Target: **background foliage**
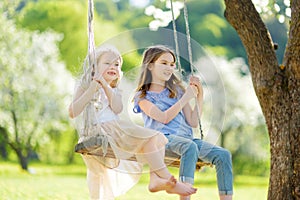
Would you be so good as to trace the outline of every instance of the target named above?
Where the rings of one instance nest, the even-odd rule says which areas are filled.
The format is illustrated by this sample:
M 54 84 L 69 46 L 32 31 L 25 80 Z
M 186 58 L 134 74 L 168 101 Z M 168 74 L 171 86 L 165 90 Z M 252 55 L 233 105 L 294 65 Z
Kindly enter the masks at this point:
M 19 129 L 19 137 L 28 140 L 28 132 L 37 131 L 30 139 L 30 150 L 39 161 L 49 163 L 75 163 L 73 149 L 78 137 L 72 123 L 68 118 L 66 109 L 71 97 L 75 81 L 81 71 L 81 64 L 87 51 L 87 5 L 85 0 L 71 1 L 47 0 L 25 0 L 13 1 L 5 0 L 1 3 L 1 36 L 0 40 L 1 48 L 0 64 L 1 70 L 1 82 L 0 91 L 1 95 L 0 134 L 0 147 L 2 159 L 15 160 L 17 157 L 9 143 L 15 136 L 15 132 Z M 267 175 L 269 166 L 269 147 L 264 120 L 260 112 L 259 106 L 253 94 L 254 99 L 245 98 L 246 94 L 251 94 L 250 78 L 247 71 L 247 66 L 244 49 L 236 33 L 223 17 L 224 7 L 222 0 L 209 1 L 204 0 L 200 1 L 188 1 L 189 20 L 191 37 L 205 48 L 221 72 L 226 93 L 226 118 L 222 136 L 215 141 L 232 151 L 235 173 L 246 174 Z M 128 0 L 111 1 L 101 0 L 94 0 L 95 12 L 94 29 L 96 44 L 100 44 L 121 32 L 137 28 L 146 28 L 154 17 L 145 14 L 145 8 L 136 7 L 130 4 Z M 282 56 L 286 40 L 286 24 L 278 22 L 276 16 L 267 16 L 265 20 L 271 32 L 273 38 L 280 46 L 276 53 Z M 141 58 L 141 51 L 136 50 L 124 56 L 125 60 L 123 70 L 128 72 L 135 67 Z M 163 11 L 169 11 L 164 1 L 155 0 L 150 3 Z M 175 21 L 179 32 L 185 33 L 183 14 Z M 132 38 L 128 38 L 132 45 L 139 46 L 143 39 L 133 35 Z M 15 111 L 20 122 L 18 126 L 14 126 L 12 111 Z M 210 109 L 206 108 L 206 112 L 203 121 L 209 121 Z M 165 28 L 172 29 L 171 22 Z M 213 92 L 213 86 L 206 86 Z M 11 92 L 15 94 L 14 98 L 10 97 Z M 221 131 L 216 127 L 216 132 Z M 8 132 L 8 138 L 4 134 Z M 249 91 L 244 89 L 250 87 Z

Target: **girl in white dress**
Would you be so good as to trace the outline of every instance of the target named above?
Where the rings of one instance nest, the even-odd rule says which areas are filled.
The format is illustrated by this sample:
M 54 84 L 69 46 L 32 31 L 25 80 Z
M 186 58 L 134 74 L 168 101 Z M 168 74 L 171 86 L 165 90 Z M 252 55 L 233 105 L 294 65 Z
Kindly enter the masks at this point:
M 168 193 L 183 195 L 191 195 L 197 191 L 189 184 L 178 182 L 169 172 L 164 161 L 165 144 L 168 142 L 165 136 L 159 132 L 136 125 L 130 122 L 119 119 L 118 114 L 122 111 L 123 107 L 120 91 L 117 87 L 121 74 L 122 57 L 115 47 L 108 45 L 103 45 L 96 49 L 96 53 L 95 70 L 87 65 L 87 62 L 84 63 L 84 72 L 75 93 L 74 98 L 69 107 L 69 114 L 72 119 L 81 115 L 81 127 L 79 124 L 79 142 L 89 139 L 92 136 L 98 136 L 102 138 L 102 146 L 104 153 L 109 143 L 117 159 L 108 158 L 92 155 L 82 155 L 84 161 L 87 167 L 87 179 L 90 196 L 91 199 L 99 199 L 108 200 L 113 199 L 129 190 L 135 183 L 137 183 L 142 172 L 143 163 L 148 163 L 150 170 L 150 182 L 148 187 L 149 191 L 154 192 L 164 190 Z M 125 160 L 135 155 L 138 162 Z

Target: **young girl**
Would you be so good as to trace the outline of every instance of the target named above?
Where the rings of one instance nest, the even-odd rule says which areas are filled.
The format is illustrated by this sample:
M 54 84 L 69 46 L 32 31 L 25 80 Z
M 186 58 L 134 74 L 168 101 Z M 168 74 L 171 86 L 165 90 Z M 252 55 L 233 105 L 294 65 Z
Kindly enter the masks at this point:
M 196 97 L 196 102 L 198 105 L 200 115 L 201 114 L 203 99 L 203 90 L 198 77 L 191 76 L 189 85 L 185 90 L 180 81 L 174 74 L 175 64 L 175 56 L 172 50 L 164 46 L 153 46 L 145 50 L 142 65 L 142 69 L 134 101 L 134 112 L 138 113 L 142 111 L 145 126 L 164 133 L 168 140 L 167 148 L 181 156 L 181 161 L 179 175 L 179 181 L 192 184 L 194 183 L 194 173 L 197 160 L 199 158 L 204 161 L 212 163 L 216 166 L 217 177 L 220 199 L 223 200 L 232 200 L 232 169 L 231 156 L 230 152 L 225 149 L 213 145 L 199 139 L 193 137 L 192 127 L 198 127 L 198 112 L 196 108 L 192 108 L 189 103 L 191 99 Z M 180 199 L 191 199 L 187 196 L 181 196 Z
M 113 150 L 117 159 L 111 159 L 99 156 L 87 155 L 82 156 L 87 167 L 87 178 L 89 191 L 91 199 L 101 199 L 110 200 L 130 189 L 138 180 L 141 173 L 142 165 L 132 161 L 125 160 L 135 155 L 140 163 L 148 163 L 150 170 L 150 176 L 149 191 L 154 192 L 164 190 L 169 193 L 173 193 L 181 195 L 191 195 L 197 191 L 190 185 L 179 182 L 170 174 L 164 162 L 164 147 L 167 141 L 163 134 L 159 132 L 139 126 L 133 124 L 119 119 L 118 115 L 122 110 L 123 106 L 120 92 L 117 87 L 118 82 L 121 77 L 121 71 L 122 59 L 120 54 L 115 47 L 108 45 L 104 45 L 96 49 L 96 66 L 94 70 L 84 62 L 84 72 L 81 79 L 73 100 L 69 107 L 69 114 L 72 119 L 82 114 L 83 120 L 83 125 L 79 131 L 80 136 L 79 143 L 93 136 L 98 135 L 103 138 L 103 148 L 109 144 Z

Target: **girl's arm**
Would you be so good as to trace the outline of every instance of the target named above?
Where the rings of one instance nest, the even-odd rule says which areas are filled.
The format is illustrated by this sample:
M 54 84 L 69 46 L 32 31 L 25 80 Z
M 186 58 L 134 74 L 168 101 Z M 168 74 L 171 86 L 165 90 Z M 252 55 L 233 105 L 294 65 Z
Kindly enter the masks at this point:
M 193 77 L 190 78 L 190 85 L 195 85 L 193 86 L 197 87 L 198 93 L 196 99 L 195 97 L 195 102 L 196 104 L 193 109 L 192 109 L 190 105 L 188 104 L 183 108 L 183 112 L 186 118 L 186 120 L 189 124 L 190 126 L 195 128 L 196 127 L 199 125 L 199 118 L 200 118 L 202 113 L 203 99 L 203 90 L 202 86 L 198 77 L 193 76 Z
M 101 83 L 102 88 L 103 88 L 106 95 L 108 99 L 109 105 L 114 113 L 117 114 L 118 114 L 123 110 L 122 97 L 119 92 L 114 92 L 113 90 L 103 77 L 102 75 L 97 75 L 96 74 L 95 79 L 100 85 Z
M 84 90 L 82 87 L 78 87 L 78 88 L 75 94 L 74 98 L 69 107 L 69 116 L 72 118 L 74 118 L 78 116 L 83 110 L 88 103 L 89 102 L 90 102 L 93 97 L 95 92 L 99 89 L 100 85 L 94 80 L 92 81 L 91 81 L 90 85 L 87 90 Z
M 164 124 L 168 123 L 175 118 L 185 105 L 187 105 L 191 98 L 193 98 L 197 93 L 197 89 L 196 87 L 191 85 L 192 86 L 189 86 L 184 94 L 181 98 L 181 99 L 168 109 L 164 111 L 161 111 L 156 105 L 149 101 L 144 99 L 139 102 L 139 106 L 144 113 L 155 120 L 160 122 Z
M 115 114 L 120 114 L 123 109 L 122 97 L 120 93 L 118 92 L 114 92 L 112 88 L 105 82 L 104 83 L 102 79 L 101 82 L 101 84 L 105 92 L 108 99 L 109 104 L 112 110 Z

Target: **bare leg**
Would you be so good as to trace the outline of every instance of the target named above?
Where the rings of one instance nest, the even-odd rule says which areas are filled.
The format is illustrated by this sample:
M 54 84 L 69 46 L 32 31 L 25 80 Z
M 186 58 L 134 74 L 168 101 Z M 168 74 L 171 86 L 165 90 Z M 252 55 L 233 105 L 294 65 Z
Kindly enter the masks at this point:
M 220 200 L 232 200 L 232 195 L 220 195 Z
M 100 176 L 96 174 L 95 174 L 88 169 L 87 172 L 87 179 L 88 187 L 91 200 L 92 199 L 99 199 L 100 195 L 100 189 L 99 191 L 100 185 Z
M 151 172 L 155 172 L 159 177 L 164 179 L 168 179 L 172 176 L 168 170 L 164 162 L 164 155 L 165 151 L 164 147 L 162 147 L 159 149 L 158 150 L 157 143 L 157 136 L 155 136 L 149 139 L 149 140 L 144 146 L 142 150 L 143 154 L 143 156 L 147 161 L 148 165 L 149 163 L 150 170 Z
M 150 176 L 149 191 L 154 192 L 164 190 L 169 193 L 174 194 L 178 194 L 184 196 L 190 195 L 195 193 L 196 191 L 197 190 L 190 185 L 183 183 L 177 182 L 175 178 L 171 175 L 166 166 L 164 162 L 164 154 L 165 150 L 164 148 L 160 149 L 158 149 L 156 145 L 157 141 L 156 142 L 157 137 L 153 137 L 148 141 L 150 142 L 146 143 L 143 149 L 144 156 L 146 159 L 149 165 L 150 169 Z

